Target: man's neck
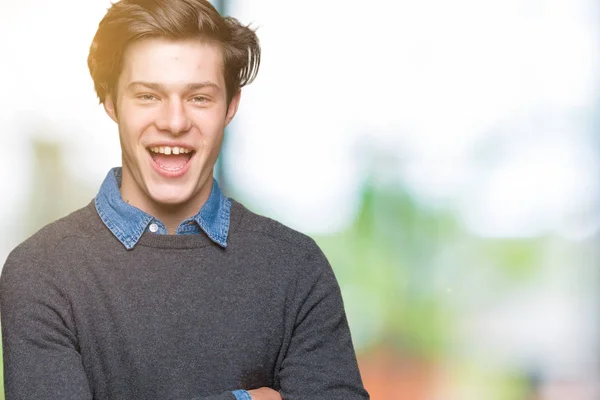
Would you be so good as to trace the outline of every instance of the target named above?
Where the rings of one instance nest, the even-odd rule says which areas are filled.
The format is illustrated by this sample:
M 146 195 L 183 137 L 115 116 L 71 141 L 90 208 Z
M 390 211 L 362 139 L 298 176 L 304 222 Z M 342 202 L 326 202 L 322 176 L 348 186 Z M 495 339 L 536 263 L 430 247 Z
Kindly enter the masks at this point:
M 159 203 L 137 190 L 134 182 L 130 182 L 124 173 L 120 190 L 122 199 L 129 204 L 147 213 L 162 222 L 167 230 L 168 234 L 175 234 L 180 224 L 187 219 L 195 216 L 206 202 L 210 195 L 212 185 L 202 188 L 201 192 L 191 198 L 187 202 L 176 204 L 165 204 Z

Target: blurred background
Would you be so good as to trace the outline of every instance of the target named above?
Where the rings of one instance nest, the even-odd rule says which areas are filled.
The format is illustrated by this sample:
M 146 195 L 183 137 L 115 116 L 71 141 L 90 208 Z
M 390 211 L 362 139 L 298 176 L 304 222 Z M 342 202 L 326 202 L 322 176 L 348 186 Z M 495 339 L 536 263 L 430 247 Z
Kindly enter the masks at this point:
M 600 167 L 599 2 L 595 0 L 343 0 L 316 1 L 222 0 L 213 3 L 226 13 L 257 28 L 264 55 L 258 79 L 243 91 L 241 109 L 228 130 L 217 175 L 226 193 L 259 212 L 314 237 L 326 252 L 340 282 L 363 379 L 374 400 L 515 400 L 600 399 L 600 366 L 598 240 L 600 225 Z M 107 0 L 1 0 L 0 11 L 0 130 L 5 143 L 0 149 L 0 222 L 0 261 L 2 265 L 11 249 L 45 224 L 89 203 L 110 167 L 121 165 L 117 128 L 98 105 L 86 64 L 88 48 L 100 20 L 111 3 Z

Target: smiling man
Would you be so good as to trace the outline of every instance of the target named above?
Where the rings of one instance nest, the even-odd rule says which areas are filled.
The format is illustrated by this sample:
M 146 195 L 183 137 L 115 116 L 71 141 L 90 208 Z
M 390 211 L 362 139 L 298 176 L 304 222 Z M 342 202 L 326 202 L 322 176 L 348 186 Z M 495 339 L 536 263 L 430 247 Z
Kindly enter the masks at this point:
M 6 399 L 16 399 L 94 399 L 253 400 L 368 399 L 360 377 L 337 281 L 326 259 L 313 240 L 270 219 L 256 215 L 222 194 L 212 174 L 227 124 L 234 118 L 240 101 L 241 88 L 256 77 L 261 53 L 255 33 L 232 18 L 224 18 L 205 0 L 123 0 L 112 5 L 101 22 L 90 49 L 89 66 L 98 96 L 108 115 L 118 124 L 123 166 L 110 170 L 95 199 L 86 207 L 43 228 L 9 254 L 0 279 L 0 312 L 2 323 Z
M 213 183 L 213 168 L 219 153 L 225 127 L 236 113 L 240 98 L 239 90 L 229 97 L 223 72 L 222 51 L 217 43 L 204 40 L 185 38 L 177 40 L 156 37 L 151 39 L 139 40 L 129 45 L 124 56 L 123 67 L 115 89 L 116 96 L 108 93 L 104 100 L 106 111 L 119 126 L 123 162 L 121 194 L 125 201 L 155 217 L 163 223 L 169 233 L 174 233 L 182 221 L 196 214 L 209 197 Z M 258 52 L 252 55 L 258 66 Z

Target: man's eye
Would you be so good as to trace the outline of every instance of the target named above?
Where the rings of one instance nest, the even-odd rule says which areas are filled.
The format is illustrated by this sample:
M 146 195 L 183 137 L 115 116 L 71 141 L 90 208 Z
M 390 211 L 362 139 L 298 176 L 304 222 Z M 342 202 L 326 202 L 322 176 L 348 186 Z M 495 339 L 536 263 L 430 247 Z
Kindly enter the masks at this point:
M 140 98 L 138 99 L 145 101 L 149 101 L 156 100 L 156 97 L 154 95 L 148 94 L 143 94 L 137 97 Z
M 206 97 L 202 96 L 195 96 L 197 97 L 193 97 L 192 101 L 198 103 L 202 103 L 208 101 L 208 99 Z

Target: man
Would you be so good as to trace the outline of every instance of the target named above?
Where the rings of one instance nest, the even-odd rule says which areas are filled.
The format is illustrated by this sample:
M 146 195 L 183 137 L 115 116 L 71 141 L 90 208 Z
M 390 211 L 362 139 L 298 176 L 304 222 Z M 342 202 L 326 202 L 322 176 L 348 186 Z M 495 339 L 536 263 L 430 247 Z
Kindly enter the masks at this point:
M 206 0 L 123 0 L 112 5 L 101 22 L 90 49 L 88 63 L 99 99 L 109 116 L 118 124 L 122 154 L 122 167 L 110 170 L 96 198 L 86 207 L 47 226 L 16 248 L 9 256 L 0 279 L 0 297 L 7 399 L 205 399 L 290 399 L 365 399 L 369 397 L 362 385 L 337 282 L 326 259 L 313 240 L 274 221 L 252 213 L 235 201 L 224 196 L 212 176 L 225 128 L 235 115 L 240 101 L 240 89 L 256 77 L 261 53 L 255 33 L 232 18 L 222 18 Z

